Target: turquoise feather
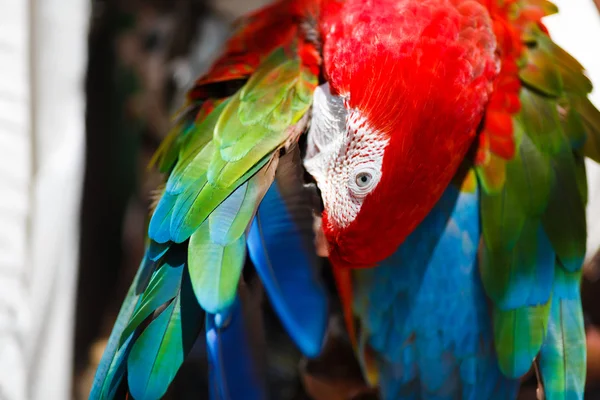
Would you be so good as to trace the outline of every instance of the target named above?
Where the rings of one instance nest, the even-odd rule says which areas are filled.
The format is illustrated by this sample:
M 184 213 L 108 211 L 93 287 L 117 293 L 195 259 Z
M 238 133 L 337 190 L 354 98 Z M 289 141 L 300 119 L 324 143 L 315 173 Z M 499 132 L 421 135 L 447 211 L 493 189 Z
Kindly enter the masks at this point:
M 173 214 L 173 210 L 177 201 L 177 197 L 166 192 L 165 191 L 159 201 L 150 221 L 148 231 L 148 235 L 150 239 L 160 244 L 164 244 L 171 240 L 170 229 L 171 219 Z
M 122 305 L 101 360 L 95 374 L 94 379 L 89 397 L 89 400 L 97 400 L 112 399 L 124 376 L 126 368 L 126 360 L 133 343 L 130 336 L 124 343 L 120 345 L 122 333 L 126 329 L 128 322 L 134 311 L 139 301 L 140 297 L 135 291 L 142 269 L 140 267 L 133 281 Z
M 137 327 L 149 316 L 161 306 L 174 298 L 179 293 L 184 264 L 173 266 L 165 264 L 154 274 L 138 305 L 121 337 L 121 344 L 128 339 Z
M 555 282 L 547 336 L 539 356 L 539 364 L 546 400 L 582 400 L 585 388 L 586 364 L 586 340 L 579 288 L 581 272 L 572 273 L 564 271 L 561 266 L 557 265 Z
M 196 340 L 202 328 L 202 311 L 195 299 L 188 274 L 184 273 L 180 291 L 175 299 L 145 328 L 135 342 L 129 354 L 127 365 L 129 390 L 135 399 L 146 400 L 160 399 L 166 392 L 180 367 Z

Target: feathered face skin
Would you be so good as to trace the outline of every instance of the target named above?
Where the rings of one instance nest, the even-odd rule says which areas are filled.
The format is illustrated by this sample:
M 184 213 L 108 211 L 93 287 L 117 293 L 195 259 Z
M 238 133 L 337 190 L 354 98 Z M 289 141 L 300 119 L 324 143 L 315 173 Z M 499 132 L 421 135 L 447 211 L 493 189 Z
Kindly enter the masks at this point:
M 316 180 L 323 196 L 325 207 L 323 226 L 328 243 L 331 262 L 338 266 L 370 267 L 392 254 L 434 206 L 457 170 L 473 140 L 498 71 L 496 48 L 491 21 L 485 8 L 474 0 L 424 0 L 419 2 L 404 0 L 350 0 L 329 11 L 321 27 L 324 41 L 324 60 L 329 83 L 315 92 L 312 122 L 305 165 Z

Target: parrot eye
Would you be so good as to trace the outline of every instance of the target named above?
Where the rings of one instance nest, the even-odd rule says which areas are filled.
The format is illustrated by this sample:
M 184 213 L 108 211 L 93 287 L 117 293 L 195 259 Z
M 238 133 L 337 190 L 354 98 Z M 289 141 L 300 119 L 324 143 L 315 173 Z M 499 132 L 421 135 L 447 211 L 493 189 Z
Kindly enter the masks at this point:
M 372 180 L 372 176 L 370 173 L 366 172 L 360 172 L 356 177 L 356 185 L 361 188 L 367 187 L 371 181 Z
M 351 175 L 351 179 L 349 181 L 349 188 L 353 196 L 360 199 L 364 198 L 367 195 L 374 189 L 377 184 L 381 174 L 376 169 L 371 166 L 365 166 L 363 165 Z

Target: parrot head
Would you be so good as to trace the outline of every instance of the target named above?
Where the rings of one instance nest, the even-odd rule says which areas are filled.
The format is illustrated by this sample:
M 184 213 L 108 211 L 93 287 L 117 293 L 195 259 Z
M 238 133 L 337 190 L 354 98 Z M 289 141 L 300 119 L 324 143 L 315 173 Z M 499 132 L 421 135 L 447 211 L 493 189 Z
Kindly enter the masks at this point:
M 390 2 L 399 7 L 407 7 L 397 13 L 370 11 L 348 5 L 343 14 L 323 24 L 325 74 L 328 82 L 315 90 L 305 163 L 308 172 L 315 178 L 324 202 L 323 227 L 331 261 L 339 266 L 370 267 L 390 256 L 431 210 L 457 171 L 474 139 L 499 68 L 491 21 L 482 6 L 466 0 L 473 8 L 459 9 L 450 1 Z

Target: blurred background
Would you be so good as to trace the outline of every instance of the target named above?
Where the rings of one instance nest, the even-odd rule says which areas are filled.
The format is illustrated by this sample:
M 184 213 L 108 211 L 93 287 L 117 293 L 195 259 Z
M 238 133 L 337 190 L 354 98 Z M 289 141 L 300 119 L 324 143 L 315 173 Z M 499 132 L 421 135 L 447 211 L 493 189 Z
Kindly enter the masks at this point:
M 94 373 L 122 301 L 143 255 L 147 211 L 160 176 L 145 167 L 170 126 L 170 117 L 197 76 L 206 71 L 226 40 L 233 19 L 270 1 L 259 0 L 0 0 L 0 201 L 0 399 L 87 399 Z M 283 384 L 280 399 L 359 399 L 376 398 L 364 387 L 358 368 L 344 339 L 330 343 L 322 359 L 302 366 L 303 376 L 297 377 L 299 354 L 280 364 L 289 365 L 290 377 L 283 368 L 275 373 Z M 583 63 L 594 83 L 600 87 L 600 15 L 593 0 L 557 0 L 562 14 L 546 19 L 553 38 Z M 583 301 L 587 317 L 589 352 L 589 399 L 600 399 L 600 392 L 593 392 L 600 381 L 600 274 L 600 256 L 595 253 L 600 246 L 600 174 L 597 166 L 588 166 L 590 186 L 589 241 Z M 203 353 L 198 349 L 184 365 L 167 397 L 172 399 L 203 398 L 197 394 L 205 392 Z M 533 381 L 523 387 L 522 399 L 535 399 Z M 600 95 L 597 89 L 591 99 L 600 107 Z

